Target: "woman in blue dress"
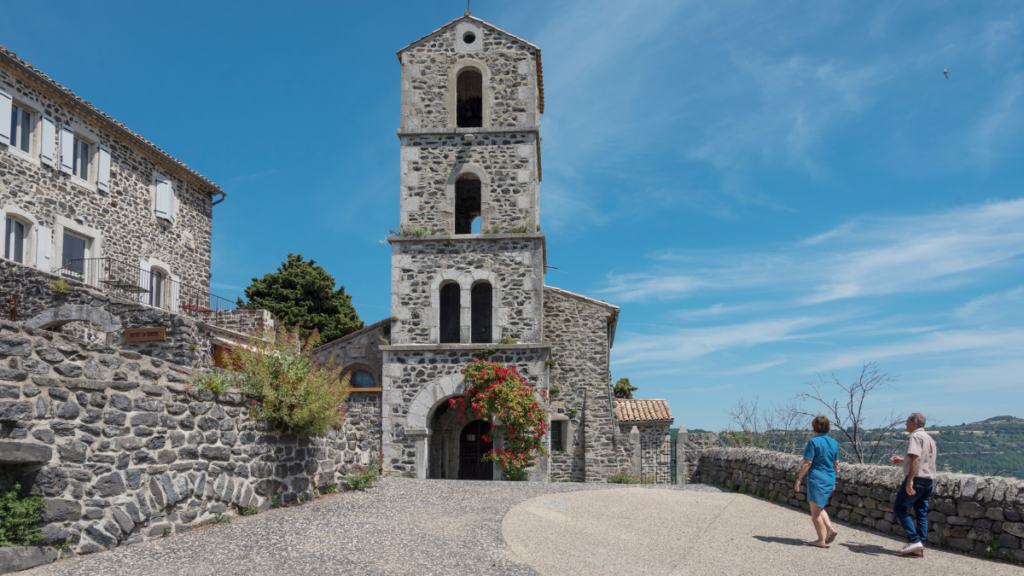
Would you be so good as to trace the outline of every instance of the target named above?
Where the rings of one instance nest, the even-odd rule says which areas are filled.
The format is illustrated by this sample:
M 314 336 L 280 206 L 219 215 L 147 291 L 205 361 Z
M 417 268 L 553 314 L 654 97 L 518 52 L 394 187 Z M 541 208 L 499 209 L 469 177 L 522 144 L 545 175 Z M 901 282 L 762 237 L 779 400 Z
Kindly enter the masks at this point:
M 795 485 L 795 491 L 799 493 L 802 479 L 806 474 L 808 478 L 807 487 L 807 498 L 811 507 L 812 520 L 819 539 L 807 543 L 808 545 L 823 548 L 834 541 L 838 532 L 833 528 L 828 514 L 824 509 L 835 486 L 838 469 L 838 443 L 827 435 L 830 429 L 830 421 L 826 416 L 818 415 L 812 422 L 813 431 L 817 434 L 808 441 Z

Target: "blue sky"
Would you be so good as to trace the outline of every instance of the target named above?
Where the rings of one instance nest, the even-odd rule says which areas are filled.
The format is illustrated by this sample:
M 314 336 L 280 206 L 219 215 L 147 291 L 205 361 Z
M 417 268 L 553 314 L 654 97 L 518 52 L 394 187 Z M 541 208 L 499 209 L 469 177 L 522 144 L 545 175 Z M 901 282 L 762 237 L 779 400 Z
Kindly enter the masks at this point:
M 623 307 L 612 361 L 614 378 L 628 376 L 644 397 L 667 398 L 678 422 L 690 428 L 721 429 L 739 398 L 784 404 L 820 372 L 850 380 L 864 361 L 876 361 L 899 382 L 873 400 L 872 412 L 919 411 L 950 424 L 1024 411 L 1024 5 L 1014 2 L 684 2 L 585 0 L 560 2 L 475 0 L 473 14 L 542 47 L 547 112 L 542 118 L 544 181 L 541 186 L 541 223 L 548 237 L 549 284 L 609 301 Z M 400 70 L 394 51 L 462 14 L 463 1 L 293 3 L 267 2 L 3 2 L 0 43 L 216 182 L 230 194 L 215 210 L 213 292 L 231 298 L 253 277 L 269 272 L 291 251 L 316 259 L 345 286 L 366 322 L 389 316 L 389 249 L 377 243 L 398 220 L 398 143 Z

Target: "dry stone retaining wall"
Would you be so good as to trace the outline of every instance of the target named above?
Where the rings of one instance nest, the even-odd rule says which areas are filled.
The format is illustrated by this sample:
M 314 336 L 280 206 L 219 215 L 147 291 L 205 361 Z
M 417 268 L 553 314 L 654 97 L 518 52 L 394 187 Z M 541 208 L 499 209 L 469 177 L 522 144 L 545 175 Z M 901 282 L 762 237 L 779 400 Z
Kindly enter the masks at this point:
M 219 395 L 187 385 L 190 369 L 132 351 L 77 341 L 64 336 L 4 322 L 0 326 L 0 422 L 5 437 L 0 443 L 4 471 L 19 478 L 26 491 L 46 497 L 42 529 L 49 545 L 71 538 L 71 550 L 81 554 L 183 531 L 237 506 L 268 508 L 275 493 L 285 502 L 311 496 L 314 487 L 336 484 L 351 462 L 366 462 L 373 451 L 373 432 L 355 425 L 322 438 L 304 439 L 275 433 L 248 418 L 248 406 L 241 394 L 230 392 Z M 349 408 L 358 412 L 380 410 L 372 401 Z M 19 465 L 12 453 L 34 455 Z
M 1024 537 L 1024 480 L 1004 477 L 986 477 L 963 474 L 938 474 L 930 504 L 928 541 L 934 545 L 946 545 L 958 549 L 983 553 L 990 544 L 998 545 L 997 555 L 1002 559 L 1008 555 L 1018 561 L 1024 560 L 1022 541 Z M 791 506 L 809 509 L 805 492 L 794 493 L 793 486 L 802 460 L 801 456 L 754 449 L 712 448 L 703 452 L 699 459 L 697 476 L 701 482 L 743 487 L 748 491 Z M 905 535 L 892 512 L 896 492 L 903 478 L 901 469 L 897 467 L 841 464 L 836 488 L 826 509 L 832 516 L 888 534 Z

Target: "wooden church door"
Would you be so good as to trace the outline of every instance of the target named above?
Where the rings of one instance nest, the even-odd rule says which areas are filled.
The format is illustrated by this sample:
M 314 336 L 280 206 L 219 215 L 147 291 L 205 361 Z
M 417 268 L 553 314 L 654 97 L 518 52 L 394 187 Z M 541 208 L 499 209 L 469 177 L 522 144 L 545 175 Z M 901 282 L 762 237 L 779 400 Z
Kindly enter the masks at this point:
M 482 420 L 476 420 L 466 425 L 460 434 L 460 449 L 458 479 L 475 480 L 493 480 L 493 463 L 481 460 L 483 456 L 493 448 L 493 442 L 484 440 L 483 436 L 491 432 L 490 424 Z

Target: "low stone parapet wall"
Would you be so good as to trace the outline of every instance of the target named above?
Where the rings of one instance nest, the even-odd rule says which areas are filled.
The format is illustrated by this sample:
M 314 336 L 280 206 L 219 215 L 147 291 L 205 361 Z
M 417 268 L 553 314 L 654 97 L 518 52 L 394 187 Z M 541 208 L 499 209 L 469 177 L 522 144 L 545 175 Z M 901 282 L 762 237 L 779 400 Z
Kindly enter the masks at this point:
M 0 322 L 0 423 L 4 437 L 0 441 L 0 469 L 20 482 L 26 491 L 46 498 L 42 529 L 48 545 L 70 541 L 70 550 L 85 553 L 185 531 L 234 507 L 269 508 L 274 497 L 286 502 L 311 497 L 315 488 L 338 484 L 349 462 L 364 462 L 379 452 L 379 439 L 358 427 L 311 440 L 277 434 L 248 418 L 248 402 L 237 392 L 216 395 L 189 385 L 190 369 L 135 352 L 78 341 L 55 333 Z M 355 403 L 359 412 L 380 407 L 364 401 Z
M 938 475 L 930 503 L 928 541 L 933 544 L 986 554 L 990 545 L 998 558 L 1011 557 L 1018 561 L 1024 560 L 1022 541 L 1024 537 L 1024 479 L 943 473 Z M 696 478 L 701 482 L 724 485 L 787 505 L 809 510 L 805 492 L 794 493 L 793 488 L 802 460 L 801 456 L 744 448 L 710 448 L 699 456 Z M 901 467 L 841 464 L 835 490 L 826 509 L 834 517 L 888 534 L 905 535 L 894 516 L 892 506 L 903 478 Z

